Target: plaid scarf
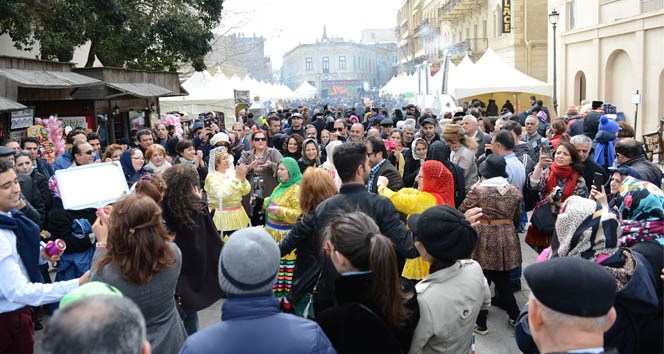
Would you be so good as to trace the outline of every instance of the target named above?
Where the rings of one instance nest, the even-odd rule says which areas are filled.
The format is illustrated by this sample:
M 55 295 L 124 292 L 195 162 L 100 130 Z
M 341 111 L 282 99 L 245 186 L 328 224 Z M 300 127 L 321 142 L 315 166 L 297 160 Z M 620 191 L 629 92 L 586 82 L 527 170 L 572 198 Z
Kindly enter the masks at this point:
M 371 192 L 377 176 L 378 171 L 387 160 L 383 158 L 383 160 L 371 168 L 370 177 L 369 179 L 367 188 L 369 192 Z

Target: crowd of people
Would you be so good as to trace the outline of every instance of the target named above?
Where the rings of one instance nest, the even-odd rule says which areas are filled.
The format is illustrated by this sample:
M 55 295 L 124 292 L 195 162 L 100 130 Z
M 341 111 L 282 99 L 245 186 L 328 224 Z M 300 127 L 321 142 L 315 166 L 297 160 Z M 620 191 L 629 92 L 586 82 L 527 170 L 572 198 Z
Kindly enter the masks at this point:
M 244 111 L 230 127 L 206 118 L 196 121 L 184 135 L 161 119 L 152 129 L 139 130 L 103 148 L 98 135 L 73 128 L 66 137 L 69 148 L 51 164 L 40 157 L 38 139 L 6 140 L 0 153 L 0 353 L 33 353 L 34 330 L 43 327 L 35 313 L 52 314 L 42 348 L 45 353 L 81 352 L 88 346 L 108 346 L 107 353 L 211 353 L 215 352 L 376 353 L 467 353 L 474 349 L 474 335 L 487 335 L 490 305 L 505 310 L 504 325 L 514 327 L 517 345 L 524 354 L 585 350 L 589 352 L 662 353 L 662 280 L 664 269 L 664 199 L 661 168 L 646 159 L 642 144 L 629 134 L 630 126 L 616 121 L 615 106 L 593 101 L 569 108 L 563 118 L 555 118 L 534 96 L 528 109 L 518 113 L 507 101 L 498 117 L 494 101 L 488 107 L 476 100 L 440 116 L 414 105 L 361 107 L 342 104 L 299 105 L 257 117 Z M 132 193 L 101 209 L 68 210 L 64 207 L 54 170 L 115 161 Z M 522 273 L 532 291 L 527 305 L 520 309 L 513 292 L 521 288 L 522 238 L 540 257 Z M 198 313 L 224 297 L 221 322 L 199 331 Z M 106 330 L 120 336 L 116 343 L 89 335 L 107 336 Z M 56 240 L 67 244 L 63 250 L 51 252 Z M 114 311 L 124 316 L 101 316 Z M 125 324 L 132 333 L 122 333 Z

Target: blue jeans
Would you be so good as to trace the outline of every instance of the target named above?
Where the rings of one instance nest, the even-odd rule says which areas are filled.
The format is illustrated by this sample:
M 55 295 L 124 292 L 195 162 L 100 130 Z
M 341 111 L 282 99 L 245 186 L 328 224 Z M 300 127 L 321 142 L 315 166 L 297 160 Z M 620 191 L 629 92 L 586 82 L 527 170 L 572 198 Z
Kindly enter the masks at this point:
M 192 312 L 194 313 L 186 314 L 186 315 L 183 320 L 183 323 L 188 336 L 190 336 L 197 332 L 199 325 L 199 321 L 198 317 L 197 312 Z
M 72 253 L 63 253 L 57 266 L 57 271 L 55 281 L 60 281 L 80 278 L 84 273 L 90 269 L 95 248 L 91 247 L 87 250 L 82 252 Z

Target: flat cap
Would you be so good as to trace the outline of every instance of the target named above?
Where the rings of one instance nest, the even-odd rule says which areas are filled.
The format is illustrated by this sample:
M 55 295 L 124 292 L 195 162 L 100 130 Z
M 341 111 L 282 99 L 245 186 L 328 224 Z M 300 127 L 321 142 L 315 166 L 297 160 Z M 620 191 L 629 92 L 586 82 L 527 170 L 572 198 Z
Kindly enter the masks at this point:
M 578 257 L 571 256 L 554 258 L 550 260 L 534 264 L 525 269 L 524 276 L 533 294 L 538 301 L 547 307 L 555 311 L 570 315 L 582 317 L 599 317 L 607 314 L 614 304 L 617 290 L 616 281 L 613 275 L 603 267 L 591 261 Z
M 5 146 L 4 145 L 0 145 L 0 157 L 2 157 L 14 155 L 14 153 L 17 151 L 13 149 Z

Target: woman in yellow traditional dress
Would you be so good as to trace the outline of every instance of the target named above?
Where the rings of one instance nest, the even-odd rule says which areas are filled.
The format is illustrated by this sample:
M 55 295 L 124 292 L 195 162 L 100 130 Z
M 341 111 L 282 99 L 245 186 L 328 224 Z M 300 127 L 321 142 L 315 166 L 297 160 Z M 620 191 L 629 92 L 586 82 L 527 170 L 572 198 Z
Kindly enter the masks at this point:
M 396 192 L 387 188 L 388 180 L 383 176 L 379 177 L 377 184 L 379 194 L 390 199 L 396 209 L 400 212 L 409 216 L 413 214 L 424 212 L 427 209 L 436 205 L 445 204 L 454 207 L 454 194 L 453 196 L 454 184 L 453 175 L 441 162 L 434 160 L 430 160 L 423 163 L 416 178 L 418 189 L 410 188 L 403 188 Z M 429 264 L 419 257 L 407 260 L 402 275 L 406 278 L 414 280 L 420 280 L 429 274 Z
M 225 241 L 230 234 L 249 225 L 249 219 L 241 203 L 243 196 L 248 194 L 251 188 L 250 184 L 246 178 L 247 172 L 247 165 L 240 165 L 236 168 L 233 167 L 232 156 L 228 153 L 228 149 L 224 146 L 213 149 L 210 153 L 210 167 L 209 172 L 206 178 L 204 188 L 208 196 L 208 202 L 211 210 L 215 210 L 213 218 L 216 227 L 219 232 L 223 233 Z
M 302 176 L 297 160 L 287 157 L 282 159 L 278 166 L 277 175 L 279 183 L 270 196 L 265 200 L 264 209 L 267 211 L 265 229 L 274 239 L 277 243 L 287 235 L 297 221 L 301 213 L 299 198 L 300 188 L 300 183 Z M 277 282 L 274 287 L 274 294 L 280 301 L 283 308 L 287 310 L 292 310 L 292 305 L 287 301 L 286 296 L 292 287 L 293 274 L 295 259 L 295 250 L 289 254 L 281 258 L 279 273 Z

